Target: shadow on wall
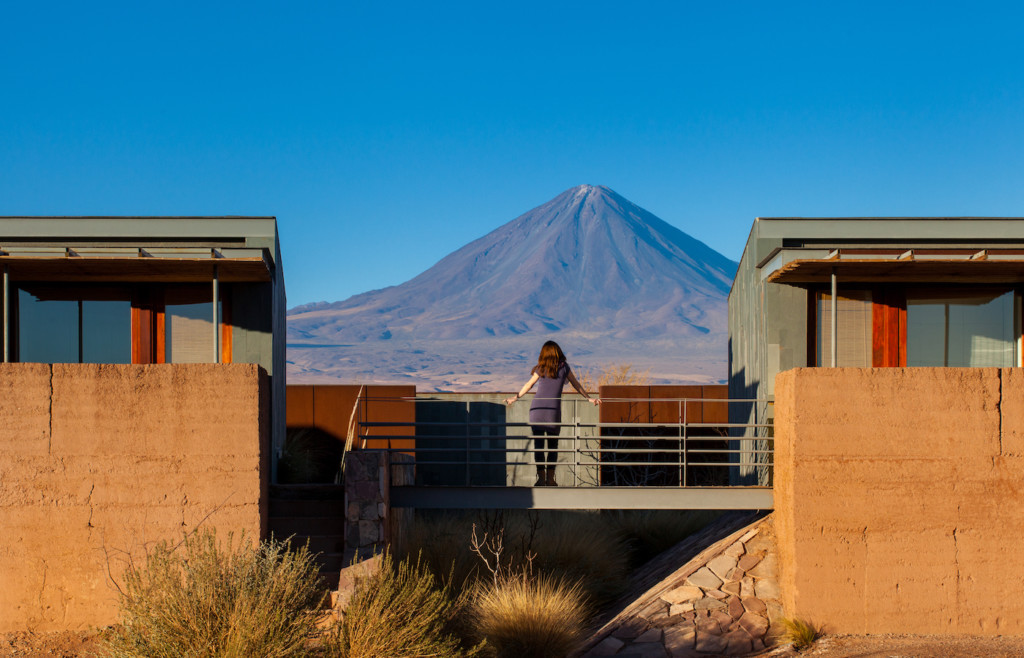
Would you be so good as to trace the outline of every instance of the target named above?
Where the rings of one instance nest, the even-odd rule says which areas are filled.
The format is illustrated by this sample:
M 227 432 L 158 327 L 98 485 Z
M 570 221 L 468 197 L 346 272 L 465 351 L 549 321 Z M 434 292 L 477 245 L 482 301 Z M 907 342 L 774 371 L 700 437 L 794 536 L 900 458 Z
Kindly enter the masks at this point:
M 774 428 L 730 427 L 729 434 L 730 461 L 739 466 L 730 470 L 730 486 L 772 486 L 772 469 L 763 456 L 752 454 L 751 450 L 770 450 L 773 446 Z M 734 371 L 734 342 L 731 336 L 728 342 L 729 367 L 728 396 L 730 400 L 728 419 L 730 424 L 754 424 L 773 421 L 773 407 L 765 402 L 757 400 L 761 388 L 759 379 L 750 377 L 745 366 Z

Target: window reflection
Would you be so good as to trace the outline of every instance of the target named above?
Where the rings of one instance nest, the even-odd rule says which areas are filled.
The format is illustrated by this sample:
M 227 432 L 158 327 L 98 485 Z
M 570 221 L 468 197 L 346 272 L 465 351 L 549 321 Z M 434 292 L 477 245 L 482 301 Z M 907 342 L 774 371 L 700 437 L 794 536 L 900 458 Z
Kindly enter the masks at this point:
M 906 362 L 908 366 L 1012 367 L 1017 363 L 1014 318 L 1014 294 L 1008 291 L 948 292 L 939 293 L 923 292 L 907 292 L 907 353 Z
M 41 286 L 26 286 L 18 288 L 18 359 L 23 362 L 56 363 L 131 363 L 131 302 L 128 292 L 114 289 Z

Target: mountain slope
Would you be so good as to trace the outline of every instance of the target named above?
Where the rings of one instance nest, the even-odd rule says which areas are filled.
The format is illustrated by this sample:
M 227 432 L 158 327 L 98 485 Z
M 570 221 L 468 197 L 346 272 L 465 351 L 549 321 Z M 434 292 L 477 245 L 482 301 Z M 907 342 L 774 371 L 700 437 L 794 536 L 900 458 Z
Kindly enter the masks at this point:
M 476 340 L 481 353 L 536 350 L 541 340 L 563 336 L 594 351 L 644 354 L 648 343 L 670 347 L 674 359 L 707 361 L 709 355 L 684 352 L 721 348 L 712 360 L 720 362 L 724 378 L 726 315 L 726 298 L 737 264 L 605 187 L 582 185 L 569 190 L 443 258 L 437 264 L 404 284 L 354 296 L 342 302 L 307 305 L 289 311 L 289 355 L 295 374 L 338 372 L 337 365 L 349 362 L 352 377 L 381 374 L 359 365 L 359 351 L 379 357 L 409 350 L 409 365 L 391 380 L 400 382 L 419 359 L 415 353 L 460 352 L 456 343 Z M 310 348 L 327 344 L 354 344 L 361 348 Z M 329 353 L 329 349 L 348 350 L 347 356 Z

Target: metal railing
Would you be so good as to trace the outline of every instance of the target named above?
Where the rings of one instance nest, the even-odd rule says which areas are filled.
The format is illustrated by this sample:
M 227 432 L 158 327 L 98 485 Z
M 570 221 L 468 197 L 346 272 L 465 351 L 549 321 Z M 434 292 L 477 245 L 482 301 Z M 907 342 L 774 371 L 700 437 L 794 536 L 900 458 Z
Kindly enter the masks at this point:
M 527 419 L 528 404 L 506 407 L 498 395 L 464 395 L 405 398 L 368 398 L 360 403 L 357 444 L 406 456 L 392 460 L 392 466 L 406 470 L 399 480 L 418 487 L 533 487 L 536 468 L 554 467 L 559 488 L 615 487 L 771 487 L 774 442 L 769 399 L 665 398 L 602 398 L 604 413 L 579 398 L 563 398 L 559 437 L 535 436 Z M 556 461 L 545 461 L 541 453 L 555 453 Z M 543 441 L 558 439 L 554 449 Z M 388 413 L 377 412 L 387 406 Z

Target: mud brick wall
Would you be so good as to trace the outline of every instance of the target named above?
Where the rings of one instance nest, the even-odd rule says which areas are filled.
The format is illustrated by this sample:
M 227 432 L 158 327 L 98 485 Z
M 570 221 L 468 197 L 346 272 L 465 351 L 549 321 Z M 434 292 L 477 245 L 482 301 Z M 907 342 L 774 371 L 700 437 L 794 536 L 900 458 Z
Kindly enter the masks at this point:
M 1020 550 L 1024 519 L 1024 370 L 987 368 L 822 368 L 789 370 L 776 377 L 775 462 L 775 517 L 781 573 L 780 585 L 787 614 L 823 622 L 833 631 L 856 633 L 905 633 L 1024 634 L 1024 551 Z
M 117 591 L 114 585 L 131 559 L 139 563 L 146 549 L 161 540 L 177 540 L 201 524 L 215 526 L 219 534 L 233 532 L 259 538 L 266 530 L 269 447 L 269 392 L 266 373 L 256 365 L 160 365 L 0 364 L 0 632 L 23 630 L 52 631 L 106 625 L 117 620 Z

